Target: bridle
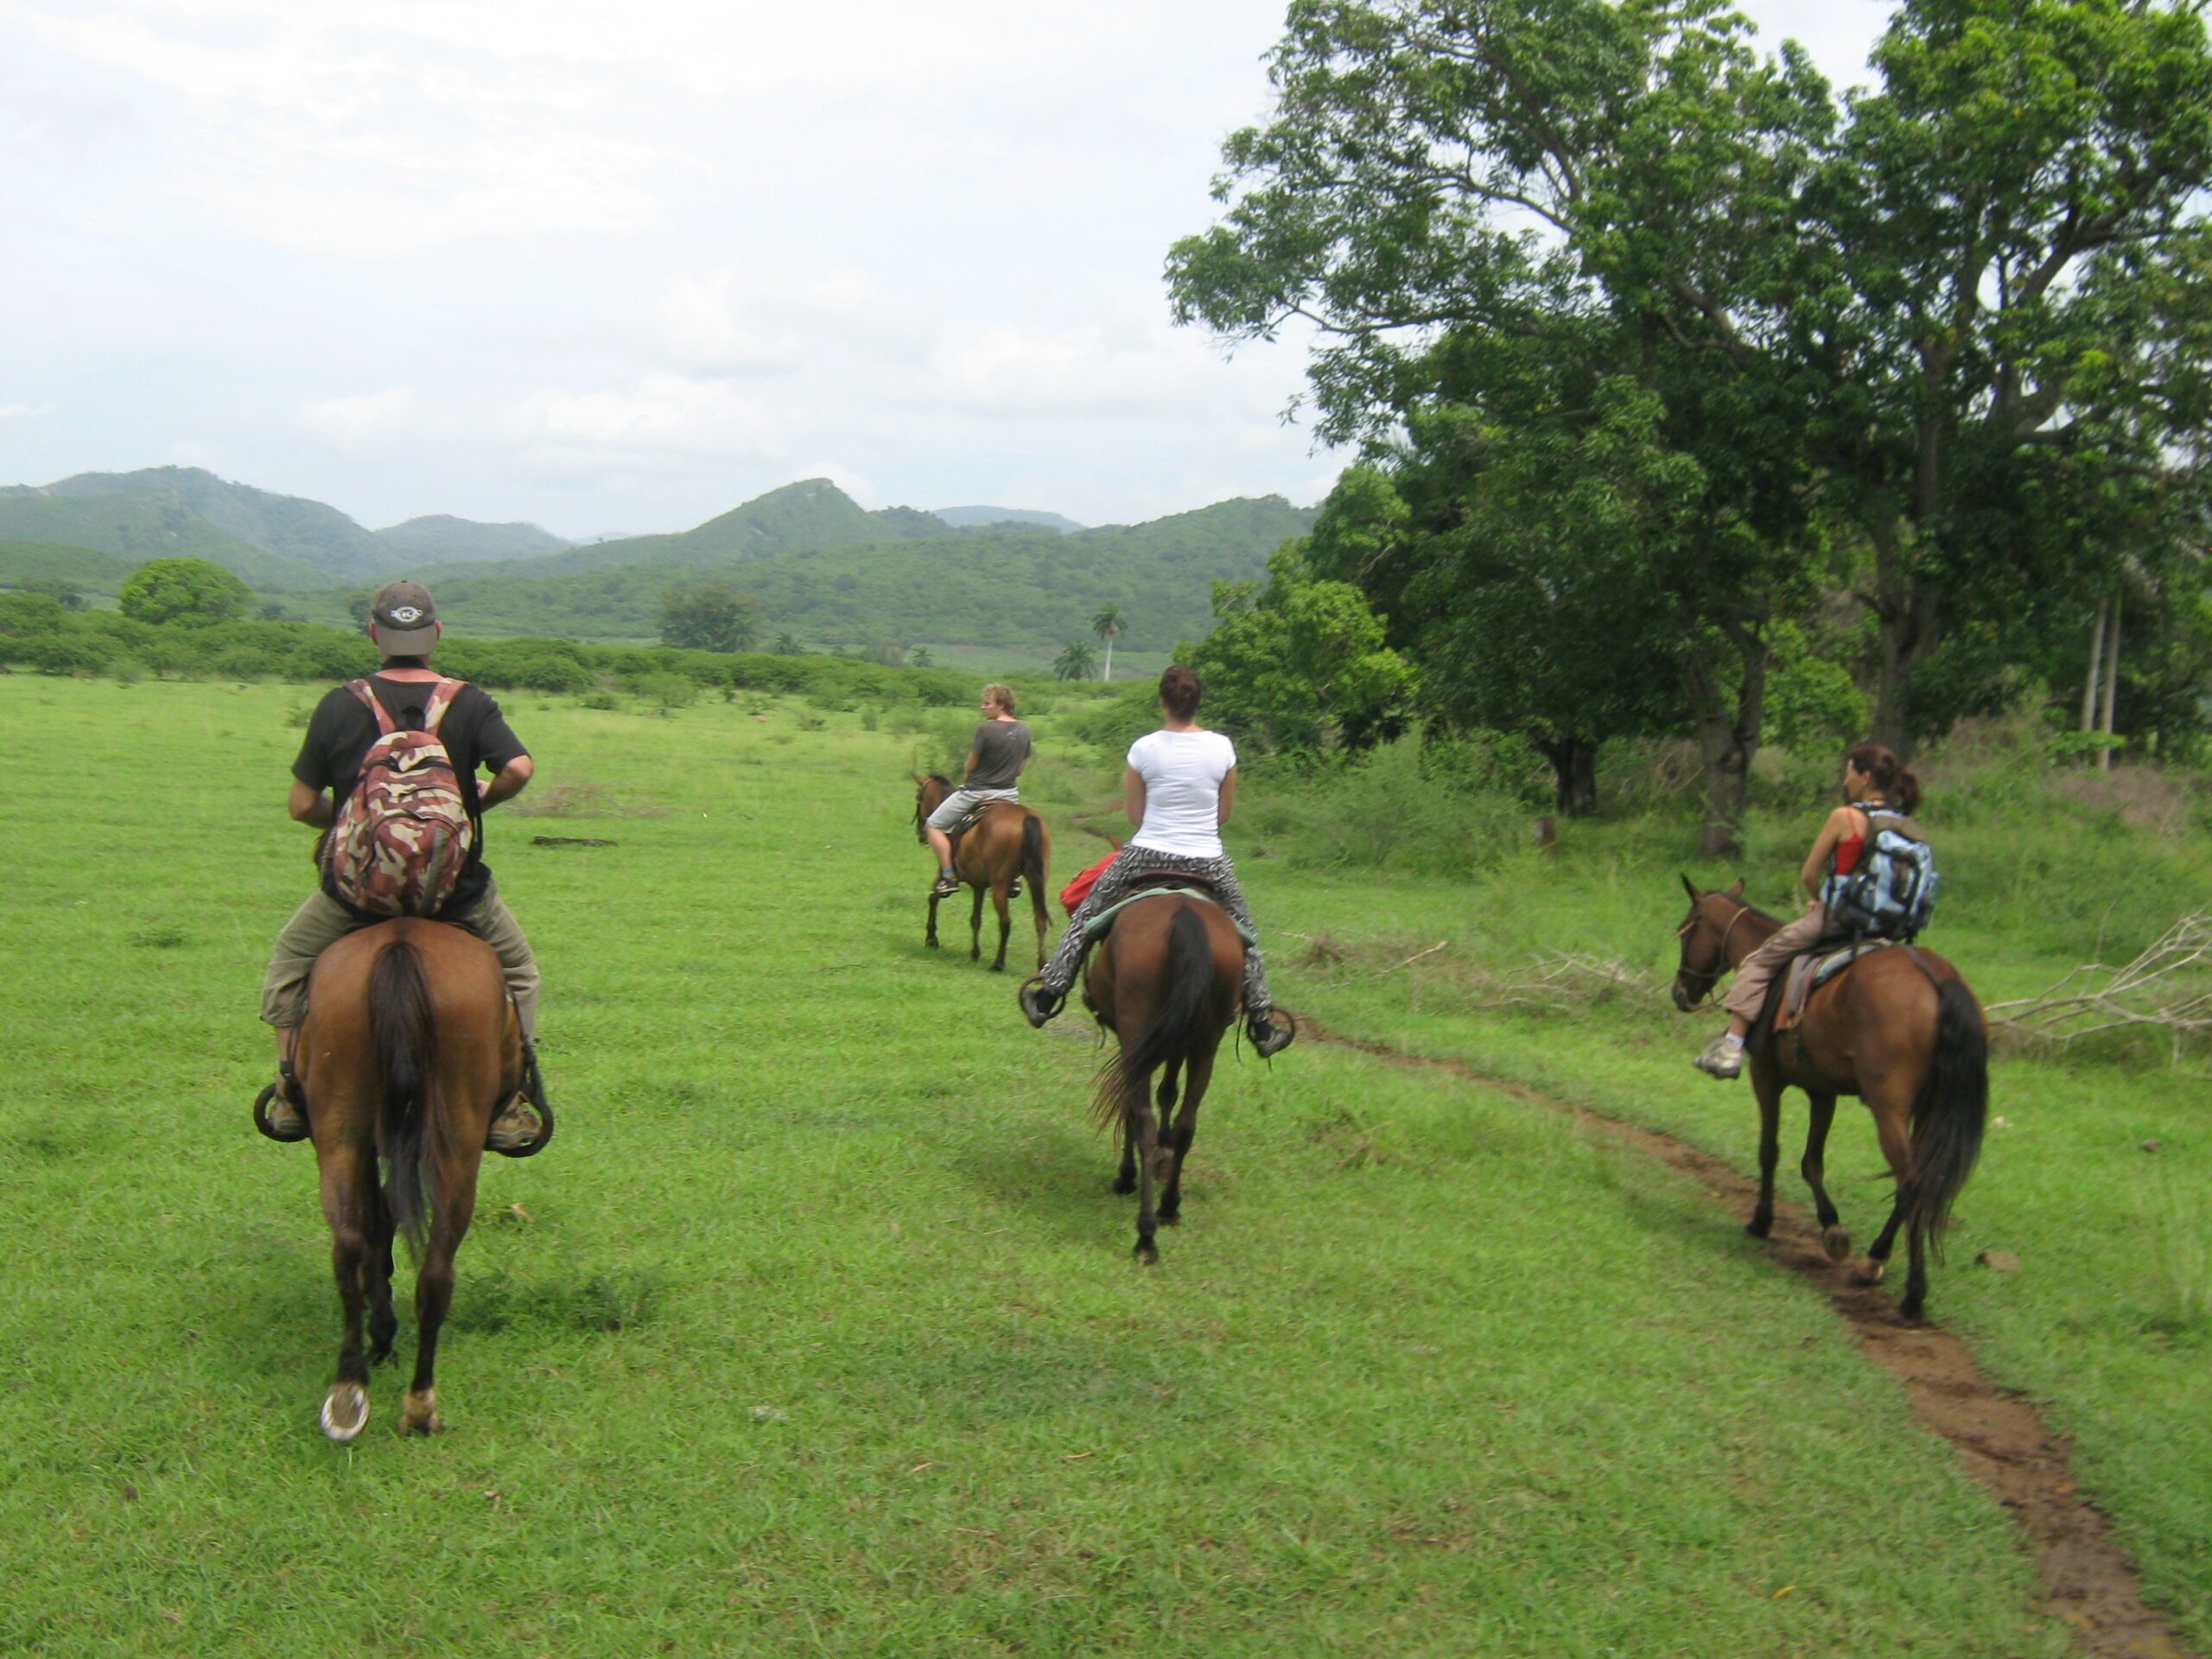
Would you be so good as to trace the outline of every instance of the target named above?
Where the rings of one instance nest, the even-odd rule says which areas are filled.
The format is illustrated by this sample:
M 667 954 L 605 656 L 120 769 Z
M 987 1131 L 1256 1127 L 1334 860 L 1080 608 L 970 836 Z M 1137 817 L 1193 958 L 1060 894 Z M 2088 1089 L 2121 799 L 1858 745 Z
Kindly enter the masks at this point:
M 1719 954 L 1723 966 L 1713 973 L 1713 984 L 1717 985 L 1720 973 L 1725 971 L 1728 963 L 1727 949 L 1734 927 L 1754 909 L 1747 901 L 1738 899 L 1738 907 L 1722 930 L 1719 941 Z M 1676 938 L 1685 939 L 1705 918 L 1694 910 L 1693 913 L 1676 931 Z M 1713 995 L 1713 985 L 1709 985 L 1700 1001 Z M 1728 897 L 1728 894 L 1715 893 L 1707 896 Z

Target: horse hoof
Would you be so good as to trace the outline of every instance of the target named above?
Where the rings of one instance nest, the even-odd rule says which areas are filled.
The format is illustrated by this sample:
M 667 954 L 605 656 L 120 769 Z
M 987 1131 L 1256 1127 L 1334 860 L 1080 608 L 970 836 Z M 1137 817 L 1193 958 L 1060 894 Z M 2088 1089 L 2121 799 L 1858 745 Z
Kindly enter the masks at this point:
M 1840 1263 L 1847 1260 L 1851 1253 L 1852 1240 L 1848 1231 L 1839 1226 L 1832 1226 L 1823 1230 L 1822 1242 L 1826 1252 L 1831 1262 Z
M 1159 1224 L 1162 1226 L 1172 1227 L 1179 1225 L 1180 1218 L 1179 1211 L 1161 1211 L 1157 1217 Z
M 1770 1217 L 1755 1217 L 1746 1223 L 1744 1230 L 1747 1235 L 1754 1238 L 1765 1239 L 1770 1235 L 1772 1223 Z
M 1174 1166 L 1174 1156 L 1172 1151 L 1164 1148 L 1155 1154 L 1151 1163 L 1151 1173 L 1154 1180 L 1164 1185 L 1171 1178 Z
M 1135 1246 L 1133 1252 L 1135 1260 L 1142 1265 L 1154 1266 L 1158 1264 L 1160 1258 L 1156 1247 L 1148 1240 L 1141 1240 Z
M 319 1414 L 321 1426 L 327 1437 L 338 1443 L 350 1442 L 359 1434 L 368 1421 L 370 1403 L 367 1389 L 359 1382 L 343 1382 L 333 1385 L 321 1405 Z
M 431 1435 L 441 1431 L 442 1425 L 437 1411 L 435 1389 L 417 1390 L 409 1389 L 405 1395 L 400 1432 L 404 1434 Z
M 1854 1282 L 1862 1287 L 1872 1287 L 1879 1285 L 1883 1281 L 1885 1269 L 1884 1262 L 1869 1260 L 1853 1275 Z
M 1126 1196 L 1134 1193 L 1137 1187 L 1137 1180 L 1134 1174 L 1117 1176 L 1113 1182 L 1111 1189 L 1117 1195 Z

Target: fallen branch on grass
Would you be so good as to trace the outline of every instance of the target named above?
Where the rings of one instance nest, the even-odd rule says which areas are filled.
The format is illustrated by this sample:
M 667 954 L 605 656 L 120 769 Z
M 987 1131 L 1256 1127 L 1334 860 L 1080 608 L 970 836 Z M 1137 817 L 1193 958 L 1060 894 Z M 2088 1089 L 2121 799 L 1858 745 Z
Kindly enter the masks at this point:
M 2176 1037 L 2212 1029 L 2212 984 L 2183 977 L 2192 969 L 2212 969 L 2212 911 L 2198 911 L 2183 918 L 2129 963 L 2115 969 L 2101 963 L 2087 963 L 2070 971 L 2040 996 L 1993 1004 L 1986 1010 L 1990 1025 L 2033 1042 L 2063 1046 L 2101 1032 L 2142 1025 L 2166 1029 Z

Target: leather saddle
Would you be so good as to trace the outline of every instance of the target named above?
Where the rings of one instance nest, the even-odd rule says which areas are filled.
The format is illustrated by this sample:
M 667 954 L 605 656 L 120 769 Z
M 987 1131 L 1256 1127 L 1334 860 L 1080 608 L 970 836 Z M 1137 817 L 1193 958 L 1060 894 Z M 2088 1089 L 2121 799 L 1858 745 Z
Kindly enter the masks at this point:
M 1812 992 L 1867 955 L 1898 943 L 1886 938 L 1852 939 L 1830 937 L 1793 958 L 1779 981 L 1772 1027 L 1777 1033 L 1793 1029 L 1802 1020 Z

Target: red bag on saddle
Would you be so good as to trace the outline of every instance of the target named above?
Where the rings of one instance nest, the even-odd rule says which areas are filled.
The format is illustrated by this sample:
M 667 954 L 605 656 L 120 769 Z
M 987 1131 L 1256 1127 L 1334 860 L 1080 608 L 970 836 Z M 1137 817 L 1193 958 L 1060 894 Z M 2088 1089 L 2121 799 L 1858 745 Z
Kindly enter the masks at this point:
M 1102 874 L 1118 855 L 1120 849 L 1116 849 L 1092 866 L 1077 874 L 1060 893 L 1060 901 L 1071 917 L 1089 894 Z
M 365 679 L 353 681 L 347 688 L 370 708 L 381 734 L 367 750 L 355 788 L 340 805 L 325 842 L 324 866 L 333 895 L 358 912 L 385 917 L 434 915 L 451 899 L 473 847 L 474 830 L 450 755 L 437 737 L 437 728 L 465 682 L 448 678 L 432 687 L 420 730 L 400 729 Z

